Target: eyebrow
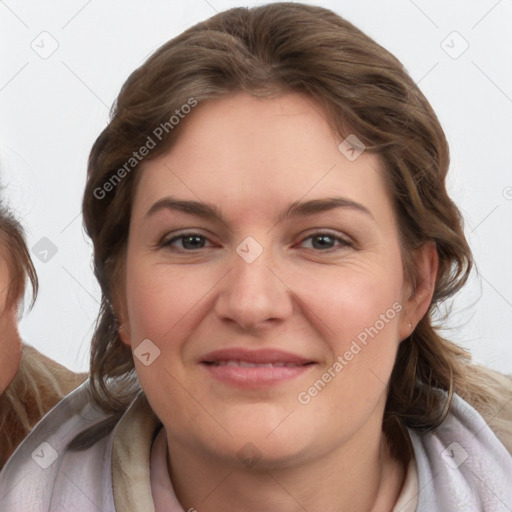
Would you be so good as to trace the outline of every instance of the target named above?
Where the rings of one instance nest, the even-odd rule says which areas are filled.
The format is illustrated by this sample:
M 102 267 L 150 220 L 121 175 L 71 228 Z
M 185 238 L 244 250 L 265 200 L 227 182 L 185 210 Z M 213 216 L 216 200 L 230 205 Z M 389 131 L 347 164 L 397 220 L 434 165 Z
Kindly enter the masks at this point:
M 278 222 L 291 218 L 311 215 L 328 211 L 338 208 L 344 208 L 360 212 L 375 220 L 371 212 L 363 205 L 347 198 L 341 197 L 332 197 L 330 198 L 315 199 L 306 201 L 296 201 L 292 203 L 283 211 L 278 216 Z M 158 212 L 164 210 L 176 210 L 188 214 L 194 215 L 207 220 L 212 220 L 227 224 L 221 212 L 217 206 L 212 204 L 199 201 L 183 200 L 168 196 L 159 200 L 147 211 L 145 218 L 155 215 Z

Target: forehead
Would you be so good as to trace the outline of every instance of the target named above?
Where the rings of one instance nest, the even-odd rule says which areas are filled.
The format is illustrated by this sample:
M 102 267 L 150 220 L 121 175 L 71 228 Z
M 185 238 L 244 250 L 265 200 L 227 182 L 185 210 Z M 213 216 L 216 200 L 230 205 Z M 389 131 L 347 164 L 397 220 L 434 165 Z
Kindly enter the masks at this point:
M 259 99 L 243 92 L 235 95 L 201 104 L 183 121 L 178 138 L 168 152 L 143 164 L 136 194 L 135 208 L 142 204 L 147 208 L 168 192 L 189 199 L 220 203 L 221 208 L 232 208 L 238 213 L 257 204 L 263 212 L 285 201 L 340 195 L 378 207 L 390 207 L 380 160 L 377 155 L 364 152 L 354 160 L 347 158 L 347 154 L 338 148 L 342 140 L 333 130 L 322 108 L 310 98 L 297 94 L 288 94 L 272 99 Z

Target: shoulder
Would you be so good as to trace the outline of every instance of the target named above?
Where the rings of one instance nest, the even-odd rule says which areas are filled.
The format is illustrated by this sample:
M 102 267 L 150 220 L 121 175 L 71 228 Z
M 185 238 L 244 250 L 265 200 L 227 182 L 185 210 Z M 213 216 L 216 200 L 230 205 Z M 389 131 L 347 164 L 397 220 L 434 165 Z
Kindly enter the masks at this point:
M 114 510 L 108 506 L 111 502 L 110 455 L 112 436 L 105 437 L 86 450 L 79 452 L 69 451 L 68 444 L 75 436 L 84 430 L 106 419 L 105 413 L 94 407 L 90 401 L 87 381 L 63 400 L 43 418 L 10 458 L 0 474 L 0 510 L 30 510 L 34 512 L 65 509 L 74 510 Z M 66 503 L 66 499 L 72 499 L 71 503 Z
M 17 374 L 9 386 L 0 397 L 0 470 L 16 448 L 45 414 L 49 411 L 65 396 L 85 381 L 88 375 L 75 373 L 45 356 L 29 345 L 23 344 L 22 356 Z
M 512 453 L 512 375 L 506 375 L 492 369 L 482 366 L 476 366 L 476 371 L 480 374 L 479 377 L 486 382 L 489 394 L 492 395 L 487 403 L 474 397 L 470 396 L 465 397 L 466 401 L 476 409 L 496 436 L 503 444 L 511 455 Z
M 485 418 L 469 401 L 458 394 L 454 394 L 448 415 L 438 427 L 427 432 L 420 433 L 410 429 L 411 439 L 413 445 L 418 476 L 419 493 L 418 510 L 441 511 L 459 509 L 461 505 L 467 504 L 482 510 L 504 511 L 509 509 L 502 504 L 512 503 L 512 489 L 509 484 L 512 471 L 512 459 L 509 447 L 504 444 L 511 439 L 502 434 L 511 435 L 509 411 L 502 410 L 509 405 L 502 401 L 496 406 L 497 401 L 489 399 L 486 406 L 485 398 L 481 396 L 474 400 L 485 413 Z M 502 424 L 508 426 L 501 432 L 492 423 L 499 417 Z M 508 393 L 509 383 L 505 381 L 500 393 Z
M 72 391 L 85 381 L 87 377 L 87 373 L 76 373 L 46 356 L 31 346 L 24 343 L 22 357 L 25 363 L 33 367 L 40 366 L 40 373 L 44 372 L 50 375 L 55 379 L 55 383 L 63 397 Z

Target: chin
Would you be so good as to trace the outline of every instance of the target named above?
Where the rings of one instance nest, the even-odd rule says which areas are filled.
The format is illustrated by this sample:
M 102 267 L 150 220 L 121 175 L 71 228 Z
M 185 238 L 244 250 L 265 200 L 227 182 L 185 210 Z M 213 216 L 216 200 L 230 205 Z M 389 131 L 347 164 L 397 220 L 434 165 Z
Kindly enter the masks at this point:
M 288 425 L 280 424 L 285 416 L 282 416 L 279 422 L 269 422 L 261 418 L 257 421 L 229 426 L 228 431 L 234 436 L 226 440 L 228 445 L 223 447 L 227 455 L 235 453 L 237 468 L 241 464 L 252 469 L 274 469 L 291 466 L 299 461 L 314 443 L 314 439 L 308 441 L 305 435 L 295 424 Z
M 223 417 L 221 421 L 234 438 L 250 438 L 255 440 L 270 441 L 273 439 L 286 439 L 291 435 L 297 436 L 297 419 L 291 419 L 297 414 L 290 408 L 281 403 L 263 402 L 261 403 L 240 403 L 225 409 L 225 413 L 218 418 Z M 220 411 L 220 407 L 216 410 Z
M 219 447 L 215 445 L 216 455 L 226 459 L 229 465 L 233 466 L 238 470 L 245 468 L 249 471 L 255 472 L 262 471 L 269 471 L 291 467 L 302 462 L 306 455 L 307 450 L 302 446 L 301 440 L 287 435 L 286 439 L 292 441 L 287 443 L 283 441 L 283 437 L 277 436 L 273 440 L 270 435 L 267 439 L 252 434 L 252 432 L 248 432 L 235 437 L 230 446 Z M 218 452 L 223 448 L 223 453 Z

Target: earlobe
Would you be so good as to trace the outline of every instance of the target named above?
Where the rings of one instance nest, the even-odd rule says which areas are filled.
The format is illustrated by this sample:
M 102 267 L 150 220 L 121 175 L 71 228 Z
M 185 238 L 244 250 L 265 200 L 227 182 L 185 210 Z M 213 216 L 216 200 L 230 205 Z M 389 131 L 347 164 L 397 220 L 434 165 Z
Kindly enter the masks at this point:
M 117 325 L 117 331 L 120 338 L 123 343 L 131 348 L 131 332 L 128 317 L 128 309 L 125 295 L 123 292 L 123 288 L 118 286 L 114 290 L 112 297 L 109 301 L 109 303 L 112 315 Z M 118 283 L 124 283 L 124 275 L 117 270 L 116 273 L 118 277 Z
M 129 325 L 126 305 L 122 298 L 114 297 L 114 304 L 111 303 L 110 306 L 112 314 L 116 321 L 118 334 L 122 342 L 126 345 L 131 346 L 131 334 Z
M 123 343 L 129 346 L 131 346 L 131 339 L 130 330 L 126 322 L 124 322 L 119 324 L 118 329 L 118 333 L 120 338 Z

